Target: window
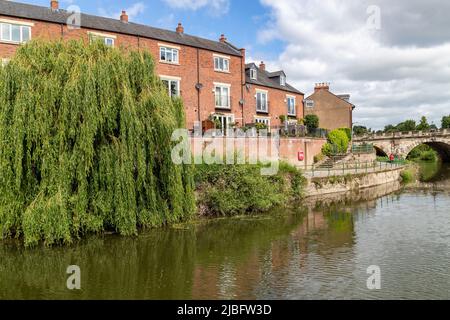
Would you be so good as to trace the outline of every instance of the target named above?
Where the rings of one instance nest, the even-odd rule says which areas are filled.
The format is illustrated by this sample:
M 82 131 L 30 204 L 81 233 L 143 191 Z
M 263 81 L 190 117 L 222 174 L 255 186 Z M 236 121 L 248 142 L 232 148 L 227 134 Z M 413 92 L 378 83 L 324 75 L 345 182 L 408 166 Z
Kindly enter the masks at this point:
M 96 41 L 99 41 L 110 47 L 114 47 L 115 42 L 115 38 L 111 36 L 109 36 L 98 34 L 91 33 L 89 34 L 90 42 L 92 43 Z
M 230 90 L 230 85 L 215 84 L 215 104 L 216 108 L 221 108 L 230 109 L 231 105 Z
M 281 75 L 280 78 L 280 85 L 285 86 L 286 84 L 286 77 L 283 75 Z
M 214 65 L 215 71 L 225 72 L 229 72 L 230 69 L 229 66 L 230 59 L 225 57 L 217 56 L 215 56 L 214 59 Z
M 255 123 L 258 123 L 263 124 L 267 126 L 267 128 L 270 128 L 270 118 L 264 118 L 256 117 L 255 119 Z
M 173 78 L 167 77 L 161 77 L 161 79 L 163 83 L 167 89 L 169 96 L 173 98 L 174 97 L 179 97 L 180 95 L 180 79 Z
M 310 100 L 305 100 L 305 106 L 308 108 L 314 108 L 314 101 Z
M 268 113 L 268 93 L 263 91 L 257 91 L 256 96 L 256 110 L 257 112 L 261 112 Z
M 295 104 L 296 102 L 296 98 L 292 96 L 288 96 L 287 99 L 287 103 L 288 115 L 291 116 L 296 116 L 296 108 Z
M 250 68 L 250 78 L 253 80 L 257 80 L 257 70 L 252 68 L 251 70 Z
M 220 130 L 222 133 L 222 135 L 228 135 L 229 131 L 233 129 L 234 121 L 234 115 L 214 115 L 213 117 L 214 121 L 218 121 L 220 124 L 217 129 L 221 129 Z
M 29 41 L 31 37 L 31 27 L 18 24 L 5 23 L 1 23 L 0 26 L 0 40 L 3 41 L 8 41 L 16 43 L 23 43 Z
M 165 47 L 160 47 L 160 61 L 163 62 L 175 64 L 178 64 L 179 62 L 179 50 L 175 48 Z

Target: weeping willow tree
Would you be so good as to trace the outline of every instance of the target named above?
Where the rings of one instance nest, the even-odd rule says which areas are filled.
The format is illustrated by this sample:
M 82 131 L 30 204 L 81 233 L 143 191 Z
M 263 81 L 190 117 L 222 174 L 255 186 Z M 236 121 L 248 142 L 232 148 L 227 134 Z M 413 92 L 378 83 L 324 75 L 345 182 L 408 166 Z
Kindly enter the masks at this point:
M 178 222 L 189 218 L 195 210 L 191 167 L 174 165 L 171 159 L 171 136 L 174 129 L 184 127 L 184 110 L 181 101 L 171 99 L 154 72 L 154 63 L 150 54 L 143 52 L 124 52 L 118 49 L 112 49 L 98 43 L 87 46 L 83 42 L 56 43 L 32 42 L 19 49 L 15 57 L 0 73 L 0 235 L 4 238 L 22 238 L 28 246 L 44 241 L 46 245 L 69 243 L 85 234 L 112 230 L 124 235 L 135 235 L 140 228 L 149 228 Z

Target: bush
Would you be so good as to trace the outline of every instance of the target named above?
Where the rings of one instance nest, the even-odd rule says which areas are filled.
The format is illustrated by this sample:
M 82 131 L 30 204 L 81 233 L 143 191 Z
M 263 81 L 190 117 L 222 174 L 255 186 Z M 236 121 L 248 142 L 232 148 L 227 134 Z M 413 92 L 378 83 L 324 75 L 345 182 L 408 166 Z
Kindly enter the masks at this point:
M 331 131 L 328 135 L 328 142 L 324 145 L 322 149 L 322 153 L 328 156 L 332 155 L 333 154 L 341 153 L 342 154 L 347 153 L 349 144 L 349 140 L 345 131 L 338 129 L 337 130 Z
M 304 121 L 305 125 L 308 129 L 309 130 L 313 130 L 319 128 L 319 119 L 317 115 L 307 115 L 306 117 L 305 115 Z
M 433 150 L 430 150 L 422 152 L 420 156 L 420 160 L 424 161 L 428 161 L 433 162 L 437 161 L 437 156 L 436 151 Z
M 402 171 L 400 175 L 403 183 L 405 183 L 405 184 L 413 182 L 415 180 L 413 171 L 411 169 L 407 169 L 407 170 Z
M 340 128 L 339 130 L 344 132 L 347 136 L 348 140 L 351 141 L 352 137 L 351 129 L 349 128 Z
M 305 181 L 301 173 L 294 167 L 284 163 L 280 163 L 279 172 L 276 176 L 261 176 L 261 165 L 197 165 L 195 168 L 195 178 L 196 186 L 199 196 L 199 204 L 203 207 L 206 214 L 211 215 L 227 216 L 248 213 L 266 211 L 274 207 L 300 197 L 302 192 Z
M 314 162 L 315 164 L 321 162 L 324 158 L 325 157 L 324 153 L 321 153 L 315 156 L 314 157 Z

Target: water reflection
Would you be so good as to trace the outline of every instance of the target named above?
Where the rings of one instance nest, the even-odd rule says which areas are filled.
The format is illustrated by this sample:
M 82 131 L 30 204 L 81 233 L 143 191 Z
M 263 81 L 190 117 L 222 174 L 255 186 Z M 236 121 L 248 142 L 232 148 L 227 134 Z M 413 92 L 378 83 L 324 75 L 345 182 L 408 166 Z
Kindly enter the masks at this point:
M 448 267 L 450 263 L 450 238 L 449 195 L 441 192 L 426 194 L 421 190 L 400 191 L 400 184 L 392 184 L 323 201 L 308 201 L 288 210 L 283 209 L 264 216 L 218 219 L 176 229 L 154 230 L 133 239 L 110 236 L 88 239 L 70 248 L 22 250 L 13 243 L 0 245 L 0 299 L 270 299 L 313 299 L 396 298 L 449 298 L 450 278 Z M 82 292 L 71 292 L 66 289 L 66 267 L 73 264 L 80 265 L 82 273 Z M 383 290 L 374 292 L 366 289 L 367 267 L 376 264 L 383 270 Z

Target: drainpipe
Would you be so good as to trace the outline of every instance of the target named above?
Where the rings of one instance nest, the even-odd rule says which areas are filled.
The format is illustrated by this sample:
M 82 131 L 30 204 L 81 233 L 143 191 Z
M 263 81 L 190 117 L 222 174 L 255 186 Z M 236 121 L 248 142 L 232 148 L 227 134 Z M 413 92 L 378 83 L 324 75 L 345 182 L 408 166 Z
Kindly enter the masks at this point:
M 200 107 L 201 102 L 200 89 L 201 91 L 200 84 L 200 67 L 199 62 L 200 64 L 199 57 L 199 50 L 197 47 L 197 89 L 198 111 L 197 109 L 198 116 L 198 120 L 200 124 L 200 126 L 202 125 L 201 122 L 201 105 Z

